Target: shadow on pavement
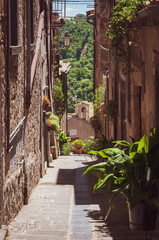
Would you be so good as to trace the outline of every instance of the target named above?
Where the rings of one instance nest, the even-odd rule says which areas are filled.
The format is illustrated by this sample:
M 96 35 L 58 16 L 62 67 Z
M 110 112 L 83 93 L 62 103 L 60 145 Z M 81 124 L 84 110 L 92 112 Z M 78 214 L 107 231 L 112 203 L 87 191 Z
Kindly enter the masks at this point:
M 81 209 L 86 212 L 86 217 L 90 218 L 92 223 L 94 227 L 93 230 L 96 235 L 100 237 L 96 238 L 102 240 L 106 237 L 110 238 L 110 240 L 157 240 L 157 238 L 151 238 L 151 234 L 140 231 L 141 232 L 134 232 L 129 230 L 128 215 L 128 211 L 125 199 L 123 196 L 119 196 L 116 203 L 114 208 L 106 221 L 104 220 L 108 209 L 108 204 L 105 199 L 104 192 L 100 191 L 93 193 L 93 187 L 97 180 L 97 179 L 93 174 L 89 174 L 84 176 L 82 176 L 84 172 L 90 165 L 95 164 L 100 161 L 87 162 L 77 161 L 77 169 L 59 169 L 58 179 L 57 180 L 57 184 L 68 185 L 74 185 L 75 206 L 81 205 Z M 91 204 L 91 210 L 89 207 Z

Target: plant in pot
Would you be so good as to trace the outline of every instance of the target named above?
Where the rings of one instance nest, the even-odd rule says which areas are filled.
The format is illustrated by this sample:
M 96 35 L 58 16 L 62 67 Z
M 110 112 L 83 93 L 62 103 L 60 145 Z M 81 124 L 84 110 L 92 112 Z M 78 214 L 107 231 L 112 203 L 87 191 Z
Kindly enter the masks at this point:
M 47 112 L 49 112 L 51 109 L 51 104 L 49 99 L 47 95 L 44 95 L 43 100 L 43 109 Z
M 74 141 L 74 145 L 75 153 L 80 154 L 82 154 L 82 150 L 83 146 L 84 145 L 82 140 L 81 139 L 77 139 Z
M 59 120 L 57 116 L 52 113 L 51 113 L 49 117 L 46 119 L 46 124 L 48 132 L 49 131 L 55 131 L 57 134 L 60 130 Z
M 105 191 L 107 200 L 111 203 L 110 204 L 106 217 L 107 218 L 115 203 L 116 198 L 118 194 L 122 194 L 125 196 L 128 203 L 129 211 L 129 218 L 130 228 L 136 230 L 151 230 L 155 228 L 156 217 L 157 215 L 157 210 L 159 207 L 158 199 L 159 185 L 159 175 L 158 171 L 159 163 L 159 129 L 154 129 L 151 133 L 149 138 L 145 135 L 138 141 L 131 144 L 125 141 L 115 141 L 116 145 L 112 148 L 105 149 L 100 151 L 91 151 L 90 153 L 97 156 L 99 155 L 104 158 L 107 158 L 107 161 L 102 163 L 96 164 L 88 168 L 84 173 L 85 174 L 92 172 L 97 176 L 98 180 L 94 187 L 94 191 L 101 189 Z M 136 218 L 135 218 L 138 213 L 143 214 Z M 117 148 L 120 144 L 124 149 Z M 138 221 L 140 218 L 140 222 Z

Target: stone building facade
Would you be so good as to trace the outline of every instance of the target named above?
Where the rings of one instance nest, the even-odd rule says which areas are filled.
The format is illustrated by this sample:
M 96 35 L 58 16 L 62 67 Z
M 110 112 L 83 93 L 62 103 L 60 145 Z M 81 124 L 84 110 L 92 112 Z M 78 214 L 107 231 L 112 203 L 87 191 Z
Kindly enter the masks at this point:
M 42 176 L 44 175 L 47 155 L 46 136 L 45 128 L 43 118 L 42 99 L 45 94 L 50 95 L 49 86 L 50 82 L 49 63 L 49 31 L 51 4 L 42 0 L 30 0 L 26 1 L 20 0 L 9 1 L 0 0 L 0 91 L 0 208 L 1 214 L 0 225 L 8 223 L 16 215 L 23 205 L 27 203 L 32 190 Z
M 72 140 L 77 139 L 79 139 L 84 140 L 89 139 L 90 136 L 94 136 L 94 130 L 91 125 L 90 120 L 90 119 L 93 115 L 93 107 L 92 103 L 81 102 L 75 105 L 75 113 L 73 114 L 68 114 L 68 131 Z
M 142 137 L 145 133 L 149 134 L 152 128 L 159 126 L 158 111 L 157 107 L 158 105 L 158 86 L 159 76 L 158 72 L 159 60 L 159 40 L 158 42 L 159 34 L 159 0 L 151 1 L 147 1 L 142 10 L 139 11 L 131 26 L 134 31 L 134 42 L 130 48 L 130 70 L 133 69 L 133 71 L 126 71 L 130 74 L 123 74 L 122 64 L 109 52 L 110 46 L 110 41 L 105 34 L 108 28 L 110 19 L 112 15 L 112 8 L 116 1 L 105 0 L 98 0 L 95 5 L 94 14 L 94 18 L 91 17 L 91 12 L 87 11 L 87 19 L 93 19 L 94 29 L 96 33 L 94 36 L 95 48 L 95 64 L 94 68 L 95 72 L 95 89 L 100 85 L 104 86 L 105 90 L 105 94 L 104 99 L 107 106 L 109 100 L 114 100 L 117 104 L 116 121 L 112 121 L 106 116 L 101 116 L 101 122 L 103 127 L 103 134 L 105 134 L 108 139 L 125 139 L 130 141 L 130 136 L 136 139 Z

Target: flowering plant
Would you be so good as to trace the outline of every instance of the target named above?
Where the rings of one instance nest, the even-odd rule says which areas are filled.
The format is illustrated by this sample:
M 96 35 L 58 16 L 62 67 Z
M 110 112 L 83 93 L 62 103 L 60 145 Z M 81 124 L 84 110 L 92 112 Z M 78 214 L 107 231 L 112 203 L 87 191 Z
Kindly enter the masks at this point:
M 60 130 L 59 119 L 56 115 L 55 116 L 52 112 L 46 121 L 46 125 L 48 130 L 50 131 L 54 131 L 59 132 Z
M 49 99 L 47 95 L 44 95 L 43 100 L 43 106 L 46 111 L 48 107 L 49 109 L 51 106 L 50 100 Z

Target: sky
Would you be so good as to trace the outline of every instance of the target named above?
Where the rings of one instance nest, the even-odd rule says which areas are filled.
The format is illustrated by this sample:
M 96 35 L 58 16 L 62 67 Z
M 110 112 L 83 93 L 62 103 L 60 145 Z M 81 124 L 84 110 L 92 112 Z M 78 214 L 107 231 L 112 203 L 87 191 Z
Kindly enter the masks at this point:
M 94 8 L 94 0 L 66 0 L 66 18 L 69 17 L 73 17 L 80 13 L 85 14 L 86 16 L 86 11 L 87 11 Z M 64 0 L 57 0 L 53 1 L 53 10 L 55 11 L 59 11 L 59 14 L 62 9 L 62 14 L 64 13 L 64 8 L 63 10 L 64 4 Z M 60 7 L 62 6 L 62 8 Z M 61 4 L 62 2 L 62 5 Z
M 79 5 L 81 4 L 76 5 L 72 4 L 74 5 L 68 4 L 66 6 L 66 14 L 67 18 L 69 16 L 71 17 L 77 15 L 79 13 L 81 13 L 86 15 L 86 11 L 88 11 L 88 10 L 93 8 L 94 7 L 89 8 L 88 9 L 86 4 L 81 5 L 83 4 Z

